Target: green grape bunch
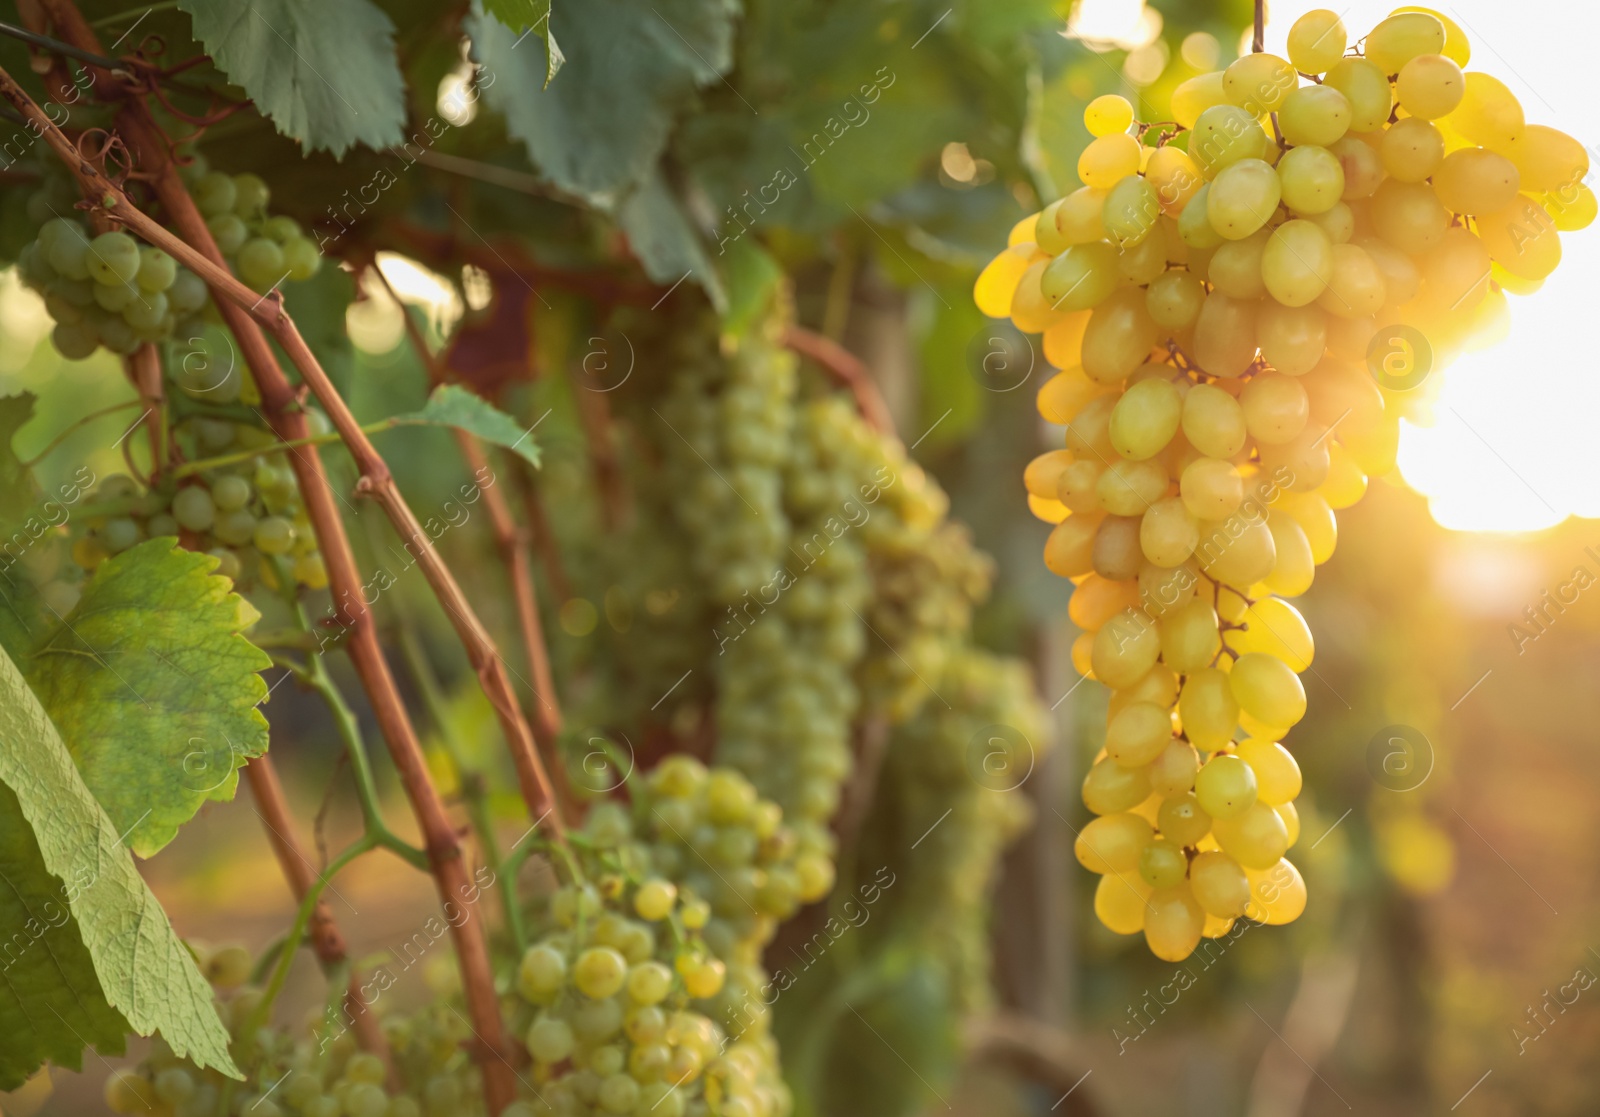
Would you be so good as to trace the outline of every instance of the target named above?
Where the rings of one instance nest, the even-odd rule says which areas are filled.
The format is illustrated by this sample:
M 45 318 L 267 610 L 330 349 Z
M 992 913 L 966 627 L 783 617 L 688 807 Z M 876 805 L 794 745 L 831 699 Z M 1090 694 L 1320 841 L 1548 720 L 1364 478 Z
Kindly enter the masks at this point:
M 198 455 L 211 454 L 224 463 L 146 488 L 124 473 L 110 476 L 88 497 L 88 504 L 107 512 L 85 518 L 86 530 L 73 541 L 72 556 L 86 573 L 145 539 L 176 535 L 190 549 L 207 552 L 218 559 L 218 573 L 247 588 L 259 580 L 268 590 L 281 590 L 286 583 L 320 591 L 328 586 L 327 571 L 291 469 L 269 452 L 276 440 L 270 431 L 243 423 L 201 416 L 182 421 L 179 432 Z M 326 431 L 326 418 L 314 411 L 314 426 Z M 190 465 L 204 466 L 203 456 Z
M 55 324 L 51 337 L 56 350 L 68 360 L 85 360 L 101 348 L 126 357 L 143 344 L 194 338 L 218 315 L 204 281 L 165 252 L 121 230 L 93 231 L 76 216 L 71 185 L 47 170 L 42 188 L 29 199 L 26 213 L 40 225 L 36 238 L 19 253 L 18 268 L 24 283 L 41 295 Z M 196 155 L 184 169 L 184 181 L 232 271 L 246 284 L 263 294 L 285 282 L 313 279 L 323 263 L 316 245 L 291 217 L 268 215 L 269 188 L 257 175 L 211 172 L 203 157 Z

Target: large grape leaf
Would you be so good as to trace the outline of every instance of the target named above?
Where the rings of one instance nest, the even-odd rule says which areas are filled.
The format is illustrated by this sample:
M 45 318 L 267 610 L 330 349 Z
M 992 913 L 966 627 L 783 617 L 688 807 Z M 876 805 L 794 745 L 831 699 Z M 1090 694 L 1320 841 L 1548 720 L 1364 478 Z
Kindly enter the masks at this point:
M 618 208 L 617 217 L 647 275 L 657 283 L 673 287 L 691 277 L 705 290 L 718 310 L 725 310 L 726 300 L 721 281 L 687 215 L 659 172 L 655 172 L 626 198 Z
M 256 707 L 267 693 L 259 671 L 270 665 L 268 657 L 239 634 L 258 616 L 224 578 L 210 575 L 217 559 L 177 548 L 172 538 L 149 540 L 101 564 L 74 609 L 35 647 L 25 666 L 26 676 L 64 740 L 87 785 L 135 852 L 146 858 L 160 850 L 207 799 L 231 800 L 238 785 L 237 767 L 268 747 L 267 721 Z
M 690 104 L 697 87 L 717 80 L 731 67 L 736 0 L 587 0 L 555 6 L 551 16 L 552 28 L 567 52 L 561 79 L 545 88 L 549 57 L 532 39 L 518 46 L 518 35 L 476 7 L 466 24 L 483 71 L 479 82 L 491 107 L 504 115 L 510 134 L 525 144 L 532 162 L 552 183 L 597 205 L 610 209 L 628 188 L 644 180 L 655 165 L 678 113 Z
M 551 0 L 482 0 L 487 14 L 497 19 L 509 29 L 520 33 L 529 28 L 542 39 L 547 49 L 546 87 L 565 62 L 565 58 L 550 30 Z
M 180 0 L 177 5 L 192 17 L 194 34 L 230 81 L 246 90 L 258 109 L 272 120 L 279 132 L 302 143 L 309 150 L 328 150 L 338 158 L 358 142 L 379 150 L 402 142 L 405 117 L 404 84 L 394 50 L 394 27 L 387 14 L 366 0 Z
M 159 1032 L 179 1055 L 240 1078 L 228 1052 L 228 1035 L 213 1006 L 210 989 L 124 848 L 118 831 L 90 792 L 56 730 L 9 656 L 0 648 L 0 926 L 6 933 L 0 950 L 0 1091 L 12 1090 L 46 1059 L 77 1070 L 86 1045 L 118 1055 L 127 1029 L 147 1036 Z

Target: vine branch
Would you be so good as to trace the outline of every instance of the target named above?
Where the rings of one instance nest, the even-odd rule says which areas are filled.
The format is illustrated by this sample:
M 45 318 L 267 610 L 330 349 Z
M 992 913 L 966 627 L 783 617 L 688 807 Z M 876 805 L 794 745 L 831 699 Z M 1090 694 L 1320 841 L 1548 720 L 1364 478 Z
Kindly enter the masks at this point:
M 895 426 L 887 405 L 864 362 L 832 339 L 802 327 L 791 325 L 785 331 L 782 339 L 785 346 L 798 354 L 811 360 L 852 393 L 862 416 L 878 433 L 895 436 Z

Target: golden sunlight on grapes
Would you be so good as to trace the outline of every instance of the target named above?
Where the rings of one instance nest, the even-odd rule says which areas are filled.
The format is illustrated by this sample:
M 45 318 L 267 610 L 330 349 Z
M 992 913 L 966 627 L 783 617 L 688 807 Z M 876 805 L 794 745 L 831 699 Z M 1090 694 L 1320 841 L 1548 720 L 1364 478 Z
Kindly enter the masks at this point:
M 1076 163 L 1081 186 L 1018 223 L 973 288 L 979 309 L 1036 335 L 1056 372 L 1038 391 L 1040 416 L 1063 429 L 1060 446 L 1035 457 L 1022 478 L 1032 512 L 1053 526 L 1042 552 L 1048 570 L 1073 584 L 1067 612 L 1082 631 L 1070 653 L 1075 669 L 1111 689 L 1103 747 L 1081 785 L 1090 819 L 1074 844 L 1079 863 L 1101 877 L 1094 908 L 1107 929 L 1143 938 L 1156 957 L 1177 962 L 1242 919 L 1288 924 L 1307 906 L 1306 884 L 1288 854 L 1299 840 L 1300 767 L 1286 739 L 1308 711 L 1304 683 L 1316 647 L 1296 605 L 1337 546 L 1337 515 L 1397 469 L 1402 422 L 1408 423 L 1409 479 L 1429 495 L 1441 523 L 1473 529 L 1547 527 L 1585 504 L 1577 464 L 1556 477 L 1524 473 L 1549 444 L 1550 419 L 1541 415 L 1534 453 L 1507 432 L 1498 401 L 1538 395 L 1548 412 L 1590 413 L 1548 382 L 1582 363 L 1561 353 L 1562 320 L 1520 351 L 1506 345 L 1513 301 L 1540 292 L 1562 261 L 1563 239 L 1596 217 L 1587 150 L 1494 76 L 1471 67 L 1469 34 L 1441 12 L 1403 7 L 1351 26 L 1328 8 L 1300 13 L 1280 41 L 1175 87 L 1170 121 L 1140 123 L 1129 100 L 1102 95 L 1082 110 L 1090 140 Z M 1420 888 L 1450 871 L 1436 858 L 1390 869 Z M 1540 393 L 1506 391 L 1508 381 L 1540 380 Z
M 1593 466 L 1592 430 L 1584 421 L 1600 404 L 1600 384 L 1586 340 L 1595 299 L 1588 277 L 1600 263 L 1600 244 L 1590 237 L 1561 237 L 1562 265 L 1534 294 L 1509 296 L 1506 317 L 1484 347 L 1467 351 L 1411 395 L 1425 397 L 1425 407 L 1401 421 L 1397 468 L 1407 484 L 1428 497 L 1431 516 L 1444 528 L 1461 531 L 1525 532 L 1550 527 L 1572 516 L 1600 519 L 1600 471 Z M 1527 120 L 1563 130 L 1592 150 L 1596 137 L 1585 113 L 1592 78 L 1584 50 L 1585 35 L 1551 36 L 1548 28 L 1597 17 L 1558 0 L 1533 0 L 1515 5 L 1455 6 L 1449 12 L 1473 47 L 1464 71 L 1490 71 L 1526 108 Z M 1320 5 L 1313 0 L 1281 0 L 1270 5 L 1265 51 L 1283 55 L 1292 23 Z M 1364 1 L 1338 8 L 1347 27 L 1374 27 L 1390 10 L 1388 3 Z M 1537 392 L 1507 392 L 1507 382 L 1537 382 Z

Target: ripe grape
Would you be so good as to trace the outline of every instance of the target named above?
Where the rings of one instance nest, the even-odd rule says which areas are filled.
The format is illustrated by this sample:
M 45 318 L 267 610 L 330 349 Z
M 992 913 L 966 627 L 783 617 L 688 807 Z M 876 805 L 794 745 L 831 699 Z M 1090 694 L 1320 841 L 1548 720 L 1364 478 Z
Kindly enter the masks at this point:
M 1084 110 L 1084 123 L 1091 135 L 1097 137 L 1125 132 L 1133 121 L 1133 106 L 1124 98 L 1110 93 L 1094 98 Z
M 223 215 L 231 215 L 236 206 L 237 192 L 234 179 L 226 174 L 211 172 L 200 177 L 191 188 L 191 193 L 202 215 L 213 218 Z
M 1329 69 L 1343 57 L 1347 43 L 1347 33 L 1337 13 L 1324 9 L 1317 9 L 1305 13 L 1291 26 L 1288 37 L 1289 58 L 1297 70 L 1304 73 L 1321 73 Z

